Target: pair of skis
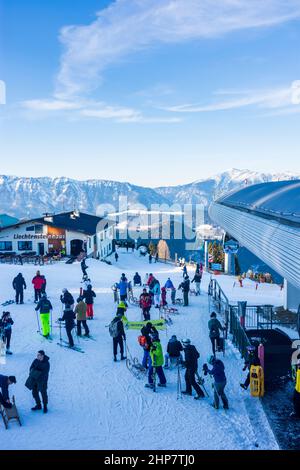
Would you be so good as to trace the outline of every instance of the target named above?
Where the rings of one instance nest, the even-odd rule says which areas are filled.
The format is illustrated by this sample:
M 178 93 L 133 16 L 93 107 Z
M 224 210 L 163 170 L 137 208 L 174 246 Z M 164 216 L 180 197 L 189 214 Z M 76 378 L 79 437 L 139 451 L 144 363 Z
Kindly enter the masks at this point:
M 67 341 L 63 340 L 62 340 L 56 344 L 59 345 L 57 346 L 63 347 L 67 349 L 69 349 L 80 353 L 84 353 L 86 352 L 79 347 L 74 345 L 72 348 Z
M 13 304 L 16 302 L 13 300 L 9 300 L 1 304 L 2 307 L 5 307 Z

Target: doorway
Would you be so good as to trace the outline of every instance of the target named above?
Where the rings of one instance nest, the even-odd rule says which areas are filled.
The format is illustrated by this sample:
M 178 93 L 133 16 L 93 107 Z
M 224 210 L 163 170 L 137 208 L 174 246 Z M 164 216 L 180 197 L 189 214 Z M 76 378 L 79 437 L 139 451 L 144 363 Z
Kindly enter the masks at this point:
M 45 247 L 44 243 L 38 243 L 38 255 L 40 256 L 44 256 L 45 252 Z
M 71 240 L 71 256 L 77 257 L 83 250 L 83 241 L 78 239 L 73 239 L 75 240 Z

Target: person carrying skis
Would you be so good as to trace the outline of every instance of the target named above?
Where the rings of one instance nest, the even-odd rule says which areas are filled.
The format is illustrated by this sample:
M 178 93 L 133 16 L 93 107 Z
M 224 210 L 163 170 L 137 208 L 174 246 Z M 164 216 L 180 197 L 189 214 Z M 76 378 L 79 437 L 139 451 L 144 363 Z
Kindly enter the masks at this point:
M 260 360 L 258 356 L 257 351 L 255 346 L 248 346 L 247 349 L 247 357 L 245 361 L 243 371 L 245 371 L 248 369 L 249 373 L 248 371 L 247 377 L 244 383 L 239 385 L 245 390 L 247 390 L 250 384 L 250 375 L 251 367 L 254 366 L 260 366 L 261 364 Z
M 32 395 L 37 405 L 30 409 L 33 411 L 37 411 L 42 409 L 41 402 L 40 394 L 41 394 L 43 406 L 43 412 L 46 414 L 48 411 L 48 396 L 47 392 L 48 384 L 48 380 L 50 368 L 49 358 L 42 349 L 37 354 L 37 358 L 33 361 L 30 367 L 29 376 L 25 384 L 27 388 L 32 391 Z
M 13 405 L 11 404 L 9 396 L 9 386 L 13 384 L 16 384 L 16 378 L 15 376 L 11 376 L 1 375 L 0 373 L 0 403 L 3 407 L 7 409 L 11 409 Z
M 45 277 L 43 276 L 41 276 L 40 271 L 37 271 L 36 276 L 32 279 L 32 283 L 34 288 L 35 299 L 35 303 L 39 303 L 38 302 L 41 298 L 43 285 L 45 282 Z
M 13 287 L 16 292 L 16 296 L 15 298 L 16 304 L 24 304 L 24 288 L 26 291 L 27 286 L 23 276 L 20 272 L 14 279 L 13 282 Z
M 144 326 L 142 327 L 141 331 L 141 335 L 139 338 L 139 344 L 143 347 L 144 351 L 144 355 L 143 357 L 142 364 L 145 369 L 147 369 L 150 361 L 150 347 L 152 342 L 151 337 L 155 332 L 158 336 L 158 332 L 157 329 L 153 326 L 151 322 L 149 322 Z
M 62 304 L 66 306 L 73 307 L 74 305 L 74 299 L 70 292 L 65 288 L 62 290 L 62 294 L 60 298 Z
M 74 347 L 74 342 L 72 334 L 72 331 L 75 326 L 75 324 L 74 320 L 76 317 L 75 315 L 72 307 L 68 305 L 66 305 L 63 313 L 63 317 L 59 318 L 58 321 L 61 322 L 65 321 L 65 328 L 66 332 L 69 342 L 69 347 L 72 348 Z
M 179 286 L 178 289 L 182 289 L 183 293 L 184 304 L 183 306 L 185 307 L 189 305 L 189 298 L 190 284 L 190 280 L 188 275 L 187 275 L 184 280 Z
M 12 326 L 14 322 L 11 317 L 10 312 L 3 312 L 2 317 L 0 321 L 0 332 L 4 342 L 6 346 L 6 353 L 7 355 L 11 355 L 10 346 L 12 331 Z
M 212 312 L 210 316 L 211 318 L 208 323 L 209 332 L 209 336 L 212 344 L 212 349 L 214 357 L 216 354 L 216 350 L 219 351 L 220 345 L 220 331 L 225 331 L 225 329 L 217 318 L 216 312 Z
M 152 304 L 152 298 L 151 296 L 147 291 L 145 287 L 143 290 L 143 292 L 140 297 L 140 307 L 141 307 L 144 318 L 145 321 L 150 320 L 150 312 Z
M 83 299 L 85 300 L 87 307 L 87 319 L 92 320 L 94 315 L 93 305 L 94 303 L 94 299 L 96 296 L 95 292 L 92 290 L 92 286 L 90 285 L 89 285 L 83 295 Z
M 162 387 L 166 387 L 166 378 L 163 369 L 164 361 L 164 357 L 163 352 L 158 333 L 154 332 L 151 336 L 150 353 L 151 363 L 149 368 L 148 377 L 148 382 L 145 386 L 152 389 L 155 387 L 156 375 L 158 375 L 159 379 L 158 386 Z
M 183 351 L 183 347 L 180 341 L 178 341 L 177 336 L 173 335 L 169 341 L 167 347 L 167 353 L 165 356 L 165 369 L 169 369 L 169 359 L 171 365 L 173 364 L 178 365 L 183 362 L 182 361 L 182 357 L 181 352 Z
M 192 281 L 191 282 L 191 283 L 195 282 L 196 290 L 196 294 L 197 296 L 201 294 L 201 285 L 202 275 L 201 273 L 196 271 L 196 272 Z
M 109 332 L 111 336 L 113 339 L 113 348 L 114 362 L 117 362 L 118 345 L 119 346 L 121 355 L 121 360 L 125 360 L 126 358 L 124 355 L 124 344 L 123 340 L 126 341 L 126 337 L 122 320 L 122 312 L 117 312 L 116 316 L 115 317 L 112 321 L 109 326 Z
M 84 301 L 83 297 L 79 297 L 77 300 L 77 304 L 75 308 L 75 311 L 77 323 L 77 336 L 81 336 L 82 332 L 82 327 L 81 329 L 82 325 L 85 331 L 85 335 L 84 336 L 88 337 L 90 332 L 87 323 L 87 305 Z
M 198 360 L 200 355 L 195 346 L 191 344 L 190 339 L 185 339 L 181 341 L 183 346 L 185 357 L 185 361 L 184 359 L 183 365 L 186 369 L 185 376 L 186 390 L 182 392 L 184 395 L 188 395 L 192 396 L 192 388 L 194 388 L 197 394 L 194 400 L 198 400 L 204 397 L 204 393 L 197 382 L 195 376 L 198 370 Z
M 204 375 L 210 374 L 214 379 L 214 386 L 213 384 L 214 392 L 214 401 L 213 405 L 215 409 L 219 409 L 219 402 L 220 402 L 219 398 L 220 396 L 223 403 L 223 407 L 225 410 L 229 410 L 228 400 L 225 394 L 224 390 L 226 386 L 227 382 L 225 371 L 225 366 L 221 360 L 215 358 L 215 356 L 211 356 L 208 361 L 208 364 L 212 365 L 213 368 L 210 370 L 207 364 L 204 364 L 203 367 Z
M 42 327 L 42 334 L 45 338 L 49 338 L 50 334 L 50 318 L 51 312 L 53 309 L 52 305 L 49 299 L 48 300 L 46 294 L 43 294 L 35 309 L 35 310 L 40 312 L 40 320 Z
M 141 276 L 140 276 L 138 272 L 136 272 L 134 278 L 133 277 L 134 287 L 137 286 L 141 286 L 142 284 Z

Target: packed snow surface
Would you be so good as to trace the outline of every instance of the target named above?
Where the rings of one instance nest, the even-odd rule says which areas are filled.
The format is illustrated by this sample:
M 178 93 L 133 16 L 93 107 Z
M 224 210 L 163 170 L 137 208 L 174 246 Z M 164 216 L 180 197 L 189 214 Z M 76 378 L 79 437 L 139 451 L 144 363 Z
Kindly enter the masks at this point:
M 206 377 L 206 387 L 211 397 L 198 402 L 189 396 L 177 401 L 177 370 L 166 371 L 167 389 L 158 389 L 157 393 L 144 388 L 146 380 L 137 380 L 126 367 L 125 362 L 113 362 L 112 341 L 107 328 L 116 310 L 110 286 L 120 279 L 122 271 L 131 279 L 137 270 L 144 279 L 145 274 L 152 271 L 163 285 L 170 276 L 177 288 L 182 278 L 182 269 L 166 264 L 160 263 L 149 265 L 148 260 L 135 254 L 120 251 L 119 263 L 112 266 L 93 260 L 88 260 L 89 272 L 97 296 L 95 306 L 95 319 L 89 322 L 91 333 L 98 341 L 80 340 L 80 346 L 85 350 L 83 354 L 57 346 L 58 328 L 53 329 L 55 340 L 50 344 L 37 333 L 37 323 L 31 282 L 37 267 L 30 265 L 19 266 L 0 265 L 1 290 L 0 295 L 1 303 L 13 297 L 12 278 L 21 271 L 28 285 L 23 306 L 11 305 L 9 309 L 15 322 L 13 331 L 11 348 L 14 354 L 7 358 L 6 365 L 0 365 L 0 374 L 17 375 L 17 384 L 10 387 L 10 394 L 15 395 L 23 427 L 11 422 L 7 431 L 0 420 L 0 449 L 60 449 L 150 450 L 237 449 L 279 449 L 260 403 L 240 388 L 239 384 L 245 377 L 242 368 L 243 364 L 238 353 L 228 341 L 224 360 L 228 382 L 226 392 L 229 399 L 230 411 L 216 410 L 211 407 L 212 395 L 210 379 Z M 173 317 L 173 325 L 159 335 L 165 352 L 170 335 L 176 334 L 178 338 L 189 337 L 200 352 L 199 371 L 211 352 L 207 323 L 209 319 L 207 289 L 210 275 L 204 274 L 201 297 L 190 297 L 190 306 L 186 308 L 180 307 L 180 314 Z M 54 306 L 53 323 L 61 314 L 60 294 L 62 288 L 67 287 L 76 297 L 79 292 L 81 277 L 80 264 L 67 265 L 63 263 L 40 267 L 48 282 L 47 292 Z M 46 416 L 41 412 L 32 412 L 31 408 L 34 404 L 31 394 L 24 386 L 31 363 L 40 349 L 44 349 L 50 360 L 51 367 L 49 379 L 49 411 Z M 139 331 L 129 330 L 127 334 L 127 341 L 131 354 L 142 359 L 142 350 L 137 341 Z M 139 307 L 130 306 L 128 312 L 129 320 L 141 320 L 141 315 Z M 152 309 L 152 319 L 158 318 L 158 310 Z M 135 289 L 135 295 L 140 294 L 140 289 Z

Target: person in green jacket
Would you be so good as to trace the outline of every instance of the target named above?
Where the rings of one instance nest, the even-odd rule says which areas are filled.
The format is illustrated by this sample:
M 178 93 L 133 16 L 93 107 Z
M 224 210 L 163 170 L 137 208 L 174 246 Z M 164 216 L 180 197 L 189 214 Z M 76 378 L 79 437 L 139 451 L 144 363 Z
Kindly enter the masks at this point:
M 154 333 L 151 337 L 152 341 L 150 348 L 150 353 L 151 363 L 149 368 L 148 379 L 148 384 L 145 386 L 149 388 L 154 388 L 154 376 L 156 373 L 159 378 L 158 386 L 162 387 L 166 387 L 166 378 L 163 369 L 164 361 L 164 357 L 162 347 L 160 342 L 158 333 Z
M 208 325 L 209 331 L 209 335 L 212 345 L 213 355 L 215 356 L 216 352 L 216 348 L 219 352 L 220 342 L 220 331 L 224 331 L 225 330 L 218 319 L 217 320 L 217 316 L 215 312 L 211 312 L 211 320 L 209 320 Z

